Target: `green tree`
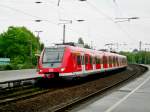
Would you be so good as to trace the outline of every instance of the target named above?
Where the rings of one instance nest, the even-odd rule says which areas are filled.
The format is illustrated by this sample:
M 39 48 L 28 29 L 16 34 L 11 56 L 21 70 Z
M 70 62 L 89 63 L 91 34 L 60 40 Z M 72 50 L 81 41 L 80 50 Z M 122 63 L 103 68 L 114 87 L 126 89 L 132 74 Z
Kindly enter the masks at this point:
M 150 64 L 150 52 L 148 51 L 138 51 L 134 52 L 135 51 L 131 52 L 120 52 L 120 54 L 127 56 L 128 62 L 128 63 L 135 64 L 135 63 L 140 64 Z
M 84 46 L 84 42 L 82 38 L 80 37 L 78 40 L 78 44 L 83 44 Z
M 84 48 L 91 49 L 91 48 L 87 43 L 86 45 L 85 43 Z
M 91 48 L 88 44 L 84 43 L 83 39 L 80 37 L 78 40 L 78 44 L 83 44 L 84 48 L 91 49 Z
M 35 37 L 33 33 L 26 28 L 24 27 L 18 27 L 10 26 L 7 31 L 0 34 L 0 57 L 6 57 L 11 59 L 11 64 L 25 66 L 33 66 L 37 64 L 35 54 L 42 49 L 44 45 L 40 43 L 40 40 L 36 37 Z

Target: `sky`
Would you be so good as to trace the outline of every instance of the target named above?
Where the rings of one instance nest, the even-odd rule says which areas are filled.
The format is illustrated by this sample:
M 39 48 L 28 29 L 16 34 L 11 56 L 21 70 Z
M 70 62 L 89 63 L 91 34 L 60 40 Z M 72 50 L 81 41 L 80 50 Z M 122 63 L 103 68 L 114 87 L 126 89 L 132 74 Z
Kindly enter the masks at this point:
M 92 45 L 96 49 L 103 49 L 112 47 L 108 44 L 113 43 L 112 48 L 118 51 L 123 50 L 130 51 L 136 48 L 139 49 L 139 42 L 142 41 L 142 49 L 150 50 L 150 6 L 150 0 L 89 0 L 85 1 L 73 0 L 60 0 L 60 3 L 58 7 L 58 0 L 0 0 L 0 33 L 7 31 L 8 26 L 24 26 L 31 30 L 36 36 L 38 31 L 42 31 L 40 34 L 40 39 L 46 46 L 50 46 L 56 43 L 61 43 L 63 39 L 63 23 L 67 24 L 66 25 L 66 36 L 65 41 L 68 42 L 72 41 L 76 43 L 81 36 L 85 43 Z M 127 22 L 126 19 L 115 19 L 118 18 L 129 18 L 131 17 L 139 17 L 139 19 L 133 19 Z M 40 1 L 43 3 L 38 4 L 34 2 Z M 35 22 L 35 20 L 43 20 L 40 22 Z M 83 20 L 85 21 L 79 22 L 76 20 Z M 71 19 L 72 23 L 69 23 Z M 61 21 L 66 20 L 68 21 Z

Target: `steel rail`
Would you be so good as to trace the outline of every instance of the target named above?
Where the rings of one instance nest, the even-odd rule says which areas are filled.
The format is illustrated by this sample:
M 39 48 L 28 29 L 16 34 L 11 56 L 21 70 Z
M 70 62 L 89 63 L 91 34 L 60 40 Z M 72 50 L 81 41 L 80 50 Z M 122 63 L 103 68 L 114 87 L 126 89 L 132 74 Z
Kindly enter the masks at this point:
M 34 81 L 42 77 L 31 77 L 33 78 L 29 78 L 19 79 L 11 80 L 0 82 L 0 85 L 7 84 L 8 84 L 7 87 L 2 88 L 4 87 L 0 87 L 0 90 L 3 90 L 12 88 L 16 86 L 21 86 L 22 85 L 23 86 L 26 80 L 27 81 Z M 24 83 L 23 84 L 23 82 L 24 82 Z M 12 85 L 11 86 L 11 84 L 12 84 Z
M 100 90 L 86 96 L 78 99 L 73 100 L 72 102 L 68 102 L 68 103 L 56 106 L 52 108 L 48 109 L 48 111 L 57 112 L 63 112 L 67 110 L 68 108 L 73 107 L 73 106 L 81 103 L 85 101 L 85 100 L 89 100 L 88 99 L 97 95 L 99 95 L 107 91 L 120 85 L 121 84 L 126 82 L 130 80 L 129 79 L 133 78 L 138 72 L 141 72 L 136 70 L 133 71 L 135 72 L 131 73 L 131 75 L 122 81 L 122 80 L 117 82 L 114 84 L 106 87 Z M 139 65 L 140 66 L 144 67 L 145 69 L 145 66 Z M 146 69 L 147 71 L 147 68 Z
M 59 112 L 63 111 L 70 107 L 71 107 L 76 104 L 80 103 L 90 98 L 100 94 L 101 92 L 101 94 L 106 91 L 114 87 L 115 87 L 123 82 L 125 82 L 132 78 L 133 77 L 139 72 L 141 71 L 135 70 L 133 71 L 132 71 L 130 76 L 124 80 L 123 81 L 119 81 L 116 83 L 110 86 L 108 86 L 102 89 L 91 94 L 84 97 L 74 99 L 74 100 L 71 101 L 73 102 L 68 102 L 64 104 L 58 105 L 54 107 L 48 109 L 48 111 Z M 11 99 L 5 99 L 0 101 L 0 105 L 6 104 L 8 103 L 12 103 L 17 101 L 26 99 L 31 98 L 35 96 L 39 96 L 38 95 L 46 93 L 51 91 L 55 91 L 59 89 L 60 88 L 50 88 L 52 89 L 48 89 L 36 92 L 37 93 L 27 94 L 22 96 L 10 98 Z M 141 66 L 140 64 L 139 66 Z
M 31 98 L 36 96 L 42 94 L 46 93 L 50 91 L 49 89 L 45 89 L 47 90 L 37 91 L 39 92 L 29 94 L 16 97 L 9 98 L 9 97 L 6 99 L 0 100 L 0 105 L 2 105 L 13 102 L 25 99 Z

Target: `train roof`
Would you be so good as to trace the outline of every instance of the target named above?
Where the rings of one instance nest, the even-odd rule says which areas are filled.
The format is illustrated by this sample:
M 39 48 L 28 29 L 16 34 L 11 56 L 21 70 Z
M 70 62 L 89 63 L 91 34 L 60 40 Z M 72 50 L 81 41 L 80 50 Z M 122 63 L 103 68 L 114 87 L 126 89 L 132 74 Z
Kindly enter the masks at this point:
M 57 46 L 45 47 L 48 48 L 67 48 L 71 50 L 73 52 L 79 52 L 77 53 L 82 52 L 89 54 L 98 54 L 96 55 L 103 54 L 103 53 L 107 56 L 111 56 L 109 55 L 113 56 L 112 55 L 114 56 L 123 57 L 125 58 L 127 56 L 125 56 L 115 53 L 104 51 L 99 51 L 97 50 L 84 48 L 76 46 L 66 45 L 55 45 Z

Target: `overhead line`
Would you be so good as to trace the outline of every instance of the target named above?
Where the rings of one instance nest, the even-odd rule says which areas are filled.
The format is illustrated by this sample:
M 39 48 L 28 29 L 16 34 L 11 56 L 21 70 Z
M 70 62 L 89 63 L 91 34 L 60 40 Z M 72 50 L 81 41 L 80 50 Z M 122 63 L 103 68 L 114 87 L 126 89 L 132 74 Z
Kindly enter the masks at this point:
M 118 16 L 122 16 L 122 11 L 121 11 L 119 6 L 116 0 L 113 0 L 113 2 L 117 8 L 120 15 Z
M 96 11 L 101 15 L 102 15 L 109 20 L 114 22 L 114 19 L 103 12 L 93 4 L 91 2 L 87 1 L 86 3 L 92 8 Z
M 32 17 L 36 19 L 38 19 L 44 21 L 48 21 L 50 23 L 57 25 L 57 23 L 54 23 L 54 22 L 47 19 L 44 19 L 38 16 L 33 15 L 23 11 L 19 9 L 14 8 L 6 5 L 0 4 L 0 7 L 6 8 L 14 11 L 22 14 L 25 15 Z
M 132 38 L 129 33 L 122 28 L 121 25 L 120 25 L 116 23 L 115 23 L 114 19 L 109 16 L 108 15 L 104 13 L 98 8 L 93 4 L 88 1 L 87 0 L 88 5 L 92 7 L 94 10 L 95 8 L 95 12 L 96 11 L 101 15 L 102 15 L 107 19 L 114 23 L 117 28 L 118 29 L 122 31 L 125 35 L 131 39 Z

